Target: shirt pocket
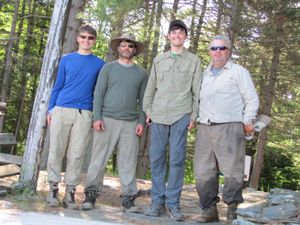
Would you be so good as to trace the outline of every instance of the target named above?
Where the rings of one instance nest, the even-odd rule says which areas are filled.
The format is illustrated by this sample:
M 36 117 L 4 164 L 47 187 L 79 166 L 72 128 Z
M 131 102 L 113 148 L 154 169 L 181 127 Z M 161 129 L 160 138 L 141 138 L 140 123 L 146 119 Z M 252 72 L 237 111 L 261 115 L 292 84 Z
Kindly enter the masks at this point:
M 158 80 L 162 81 L 162 80 L 166 79 L 167 75 L 170 74 L 171 66 L 170 64 L 166 63 L 161 63 L 157 65 L 157 74 Z

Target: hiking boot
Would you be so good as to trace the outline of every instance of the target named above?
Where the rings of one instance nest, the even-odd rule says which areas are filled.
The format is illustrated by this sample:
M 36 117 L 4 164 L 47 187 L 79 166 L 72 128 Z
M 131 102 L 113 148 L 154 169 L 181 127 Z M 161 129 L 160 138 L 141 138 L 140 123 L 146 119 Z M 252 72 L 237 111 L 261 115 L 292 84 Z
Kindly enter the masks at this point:
M 58 207 L 59 205 L 59 201 L 57 197 L 58 192 L 58 188 L 54 188 L 56 189 L 50 189 L 50 190 L 47 195 L 47 202 L 48 206 L 53 207 Z
M 149 208 L 146 211 L 145 209 L 144 215 L 148 216 L 157 217 L 165 213 L 165 209 L 164 205 L 159 205 L 151 204 Z
M 185 217 L 183 213 L 181 212 L 179 208 L 175 207 L 173 208 L 169 208 L 167 207 L 166 209 L 167 213 L 171 219 L 171 220 L 178 221 L 184 221 Z
M 78 209 L 78 207 L 75 201 L 75 189 L 67 189 L 65 193 L 65 195 L 63 201 L 63 205 L 65 208 L 72 209 Z
M 136 206 L 135 207 L 134 201 L 136 197 L 137 196 L 131 195 L 133 196 L 125 196 L 121 198 L 123 198 L 122 203 L 122 205 L 124 212 L 131 213 L 138 213 L 142 211 Z
M 199 218 L 198 218 L 197 222 L 201 223 L 214 222 L 218 222 L 219 220 L 217 208 L 216 204 L 213 205 L 206 209 L 201 212 L 203 213 L 201 213 Z
M 227 213 L 227 217 L 226 224 L 231 224 L 233 223 L 233 219 L 234 221 L 237 217 L 237 212 L 236 214 L 237 208 L 237 203 L 233 203 L 229 205 L 228 206 Z
M 88 191 L 86 192 L 85 193 L 85 199 L 81 207 L 82 210 L 90 210 L 94 209 L 94 204 L 95 206 L 96 199 L 98 196 L 98 194 L 94 191 Z

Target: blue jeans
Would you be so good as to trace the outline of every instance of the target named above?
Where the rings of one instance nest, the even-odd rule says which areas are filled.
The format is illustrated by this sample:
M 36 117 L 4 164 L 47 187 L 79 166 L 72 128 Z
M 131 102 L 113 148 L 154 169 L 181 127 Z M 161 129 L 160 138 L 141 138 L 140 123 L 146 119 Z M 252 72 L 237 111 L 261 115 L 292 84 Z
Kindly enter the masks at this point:
M 183 184 L 184 174 L 184 166 L 186 155 L 187 133 L 187 127 L 190 121 L 190 116 L 187 114 L 172 125 L 166 125 L 155 123 L 153 122 L 151 126 L 151 135 L 150 158 L 150 163 L 152 179 L 151 198 L 153 205 L 161 205 L 165 204 L 168 208 L 180 207 L 180 198 Z M 169 143 L 169 167 L 167 183 L 165 182 L 167 173 L 167 146 Z

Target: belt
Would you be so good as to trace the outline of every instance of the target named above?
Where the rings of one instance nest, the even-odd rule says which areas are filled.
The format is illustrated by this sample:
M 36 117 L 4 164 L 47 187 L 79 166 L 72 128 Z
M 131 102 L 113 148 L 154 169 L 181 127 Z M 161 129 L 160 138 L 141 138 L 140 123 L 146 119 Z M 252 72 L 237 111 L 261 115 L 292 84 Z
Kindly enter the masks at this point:
M 225 123 L 220 123 L 210 122 L 205 125 L 211 126 L 215 126 L 224 124 L 228 124 L 224 122 Z
M 217 123 L 208 121 L 207 123 L 203 123 L 197 122 L 197 125 L 203 124 L 204 125 L 211 126 L 215 126 L 225 124 L 231 123 L 229 122 Z

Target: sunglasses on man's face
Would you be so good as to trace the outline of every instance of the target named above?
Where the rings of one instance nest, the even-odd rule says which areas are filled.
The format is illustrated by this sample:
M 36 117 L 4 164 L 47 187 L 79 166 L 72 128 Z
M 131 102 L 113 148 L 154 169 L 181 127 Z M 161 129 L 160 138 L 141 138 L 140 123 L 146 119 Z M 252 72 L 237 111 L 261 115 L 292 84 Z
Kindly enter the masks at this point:
M 95 40 L 95 36 L 92 36 L 80 35 L 81 40 L 82 39 Z
M 229 48 L 225 47 L 227 46 L 214 46 L 210 47 L 210 50 L 213 51 L 218 51 L 216 50 L 224 51 Z

